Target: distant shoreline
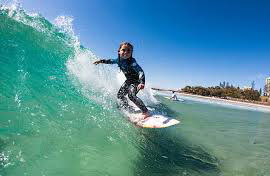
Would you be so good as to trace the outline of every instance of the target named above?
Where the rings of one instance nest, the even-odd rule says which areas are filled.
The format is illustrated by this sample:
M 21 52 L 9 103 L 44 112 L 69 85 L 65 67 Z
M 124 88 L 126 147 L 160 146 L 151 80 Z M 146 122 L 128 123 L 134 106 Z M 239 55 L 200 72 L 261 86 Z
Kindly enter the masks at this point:
M 177 92 L 179 94 L 184 96 L 188 96 L 198 98 L 209 100 L 213 100 L 219 102 L 225 102 L 229 103 L 234 104 L 245 106 L 252 107 L 250 106 L 255 107 L 257 107 L 266 108 L 270 110 L 270 104 L 262 104 L 250 102 L 246 102 L 233 100 L 225 99 L 214 97 L 201 96 L 201 95 L 190 94 L 179 92 L 181 93 Z
M 213 100 L 217 102 L 224 102 L 232 104 L 245 106 L 252 107 L 256 107 L 265 108 L 269 110 L 270 110 L 270 104 L 268 103 L 257 102 L 253 102 L 246 100 L 247 101 L 243 100 L 226 99 L 223 99 L 218 97 L 214 97 L 204 96 L 193 94 L 185 93 L 173 90 L 158 89 L 154 88 L 153 90 L 155 90 L 163 92 L 169 92 L 174 91 L 178 94 L 185 96 L 193 97 L 195 98 L 199 98 L 207 100 Z

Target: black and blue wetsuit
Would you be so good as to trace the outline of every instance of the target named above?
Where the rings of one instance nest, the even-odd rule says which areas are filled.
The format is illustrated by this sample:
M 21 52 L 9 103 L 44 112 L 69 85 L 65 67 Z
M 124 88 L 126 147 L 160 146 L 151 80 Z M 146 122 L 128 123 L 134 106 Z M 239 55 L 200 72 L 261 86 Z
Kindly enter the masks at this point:
M 144 104 L 141 99 L 136 96 L 139 90 L 137 90 L 137 86 L 140 84 L 145 84 L 145 77 L 144 72 L 140 66 L 137 63 L 135 59 L 131 57 L 131 58 L 126 59 L 122 59 L 116 58 L 118 59 L 101 60 L 101 63 L 108 64 L 117 64 L 121 68 L 120 69 L 124 74 L 126 78 L 126 80 L 118 91 L 117 98 L 121 100 L 121 104 L 124 108 L 128 108 L 128 103 L 126 97 L 124 97 L 128 94 L 129 99 L 136 105 L 140 108 L 143 113 L 147 112 L 148 110 Z

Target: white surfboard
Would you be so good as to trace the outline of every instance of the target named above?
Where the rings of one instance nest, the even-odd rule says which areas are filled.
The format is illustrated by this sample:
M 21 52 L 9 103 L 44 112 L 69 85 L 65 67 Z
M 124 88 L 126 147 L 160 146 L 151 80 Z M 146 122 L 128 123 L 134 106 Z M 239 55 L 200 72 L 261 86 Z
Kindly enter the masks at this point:
M 122 111 L 128 118 L 128 120 L 136 125 L 136 126 L 144 128 L 164 128 L 172 126 L 180 123 L 180 121 L 164 115 L 160 115 L 155 113 L 155 108 L 146 106 L 149 111 L 151 115 L 151 116 L 143 120 L 143 116 L 141 110 L 132 103 L 129 103 L 130 107 L 129 111 L 123 110 Z
M 145 128 L 164 128 L 172 126 L 177 124 L 181 122 L 177 120 L 172 118 L 161 115 L 154 115 L 156 114 L 152 115 L 148 118 L 145 120 L 141 120 L 136 123 L 137 126 Z
M 151 116 L 144 120 L 143 119 L 142 113 L 129 113 L 125 114 L 128 116 L 130 122 L 134 123 L 137 126 L 144 128 L 164 128 L 172 126 L 180 123 L 181 122 L 177 120 L 163 115 L 153 114 L 151 114 Z

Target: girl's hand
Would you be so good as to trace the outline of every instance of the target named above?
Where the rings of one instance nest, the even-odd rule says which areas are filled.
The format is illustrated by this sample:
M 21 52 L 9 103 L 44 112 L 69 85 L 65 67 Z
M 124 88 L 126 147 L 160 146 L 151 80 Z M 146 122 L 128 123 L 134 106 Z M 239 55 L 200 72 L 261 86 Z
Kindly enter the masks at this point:
M 100 59 L 99 61 L 96 61 L 92 64 L 95 64 L 96 65 L 101 63 Z
M 140 83 L 137 87 L 138 90 L 143 89 L 144 89 L 145 85 L 141 83 L 141 85 Z

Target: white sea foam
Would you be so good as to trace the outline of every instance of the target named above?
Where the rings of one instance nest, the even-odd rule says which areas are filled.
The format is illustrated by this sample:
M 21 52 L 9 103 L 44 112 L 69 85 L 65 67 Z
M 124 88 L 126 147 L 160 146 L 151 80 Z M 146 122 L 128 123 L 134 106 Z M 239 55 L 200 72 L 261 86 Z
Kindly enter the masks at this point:
M 73 29 L 73 22 L 74 18 L 71 16 L 65 16 L 61 15 L 63 16 L 59 16 L 54 19 L 54 25 L 59 28 L 60 31 L 64 33 L 68 34 L 69 37 L 71 37 L 71 44 L 74 48 L 75 52 L 76 53 L 80 54 L 80 43 L 79 38 L 75 33 Z

